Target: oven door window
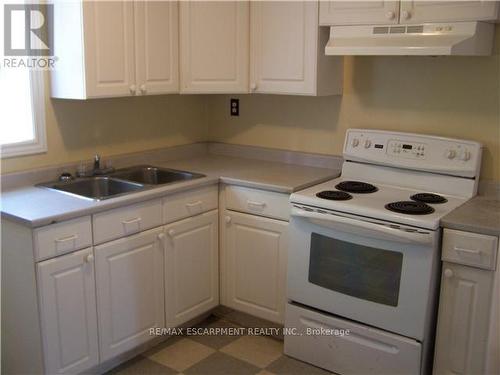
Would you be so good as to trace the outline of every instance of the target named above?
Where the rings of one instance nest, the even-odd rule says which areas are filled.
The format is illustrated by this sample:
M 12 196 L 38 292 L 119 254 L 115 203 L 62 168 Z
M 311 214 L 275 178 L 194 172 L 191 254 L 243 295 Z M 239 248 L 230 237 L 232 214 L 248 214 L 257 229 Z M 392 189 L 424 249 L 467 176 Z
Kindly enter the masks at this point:
M 334 291 L 369 301 L 392 306 L 397 306 L 399 293 L 403 254 L 398 252 L 383 250 L 342 241 L 321 235 L 313 232 L 311 238 L 309 273 L 309 282 Z

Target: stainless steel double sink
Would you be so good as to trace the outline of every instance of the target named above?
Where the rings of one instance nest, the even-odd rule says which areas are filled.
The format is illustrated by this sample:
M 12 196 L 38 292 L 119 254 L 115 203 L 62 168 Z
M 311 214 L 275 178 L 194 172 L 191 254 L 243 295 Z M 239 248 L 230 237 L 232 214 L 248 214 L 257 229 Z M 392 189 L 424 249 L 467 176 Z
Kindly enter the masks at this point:
M 205 175 L 197 173 L 157 167 L 148 165 L 141 165 L 117 170 L 105 175 L 79 178 L 67 181 L 60 181 L 38 184 L 37 186 L 43 187 L 89 199 L 96 200 L 101 200 L 119 196 L 163 185 L 205 177 Z

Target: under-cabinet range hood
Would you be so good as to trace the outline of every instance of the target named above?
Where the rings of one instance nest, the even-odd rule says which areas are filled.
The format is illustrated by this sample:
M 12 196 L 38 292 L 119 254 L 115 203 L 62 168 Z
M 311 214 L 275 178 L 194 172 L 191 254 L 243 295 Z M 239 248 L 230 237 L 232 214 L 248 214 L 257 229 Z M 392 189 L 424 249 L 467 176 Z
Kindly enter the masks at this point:
M 330 32 L 330 37 L 325 49 L 326 55 L 428 55 L 432 56 L 443 55 L 454 55 L 471 56 L 490 55 L 492 51 L 494 32 L 494 24 L 483 22 L 457 22 L 453 23 L 432 23 L 409 25 L 378 25 L 346 26 L 332 26 Z

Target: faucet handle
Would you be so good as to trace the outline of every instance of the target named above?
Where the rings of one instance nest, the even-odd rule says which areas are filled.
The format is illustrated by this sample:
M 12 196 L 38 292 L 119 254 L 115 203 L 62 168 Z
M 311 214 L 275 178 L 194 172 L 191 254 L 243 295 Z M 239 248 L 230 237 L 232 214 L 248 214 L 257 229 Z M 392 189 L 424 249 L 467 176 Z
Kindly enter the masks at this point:
M 99 154 L 97 152 L 94 156 L 94 160 L 95 162 L 99 162 L 101 158 Z

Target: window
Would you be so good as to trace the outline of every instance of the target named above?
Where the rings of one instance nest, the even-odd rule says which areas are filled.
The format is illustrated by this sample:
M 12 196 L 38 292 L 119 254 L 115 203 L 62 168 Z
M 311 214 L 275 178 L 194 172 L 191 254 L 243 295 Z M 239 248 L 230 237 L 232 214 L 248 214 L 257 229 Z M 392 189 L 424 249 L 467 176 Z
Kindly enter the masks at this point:
M 46 145 L 45 124 L 43 72 L 19 68 L 0 69 L 0 145 L 2 158 L 23 155 L 45 152 L 47 149 Z
M 334 291 L 361 299 L 391 306 L 397 306 L 398 304 L 403 257 L 402 253 L 374 248 L 351 243 L 321 235 L 312 232 L 310 249 L 309 282 Z

